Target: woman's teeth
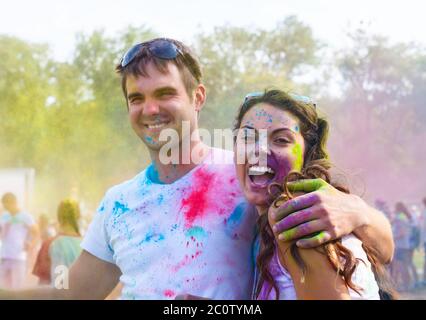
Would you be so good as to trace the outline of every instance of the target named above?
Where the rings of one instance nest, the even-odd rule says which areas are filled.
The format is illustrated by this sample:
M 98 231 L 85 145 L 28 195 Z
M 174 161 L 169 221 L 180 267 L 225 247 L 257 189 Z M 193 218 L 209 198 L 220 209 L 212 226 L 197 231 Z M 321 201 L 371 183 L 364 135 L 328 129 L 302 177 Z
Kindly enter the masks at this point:
M 262 175 L 266 173 L 272 174 L 276 174 L 275 173 L 270 167 L 253 166 L 249 168 L 248 173 L 250 175 Z

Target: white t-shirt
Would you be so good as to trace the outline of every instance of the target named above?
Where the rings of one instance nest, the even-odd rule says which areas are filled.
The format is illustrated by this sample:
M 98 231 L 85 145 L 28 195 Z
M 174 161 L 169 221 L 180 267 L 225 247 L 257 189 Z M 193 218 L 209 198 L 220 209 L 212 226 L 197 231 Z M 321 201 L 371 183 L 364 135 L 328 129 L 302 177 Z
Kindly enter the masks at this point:
M 36 223 L 30 214 L 22 211 L 13 216 L 8 212 L 4 212 L 0 217 L 0 234 L 2 246 L 0 252 L 0 258 L 5 259 L 21 260 L 25 261 L 27 257 L 27 254 L 25 250 L 25 243 L 29 236 L 29 228 Z
M 376 300 L 380 300 L 379 290 L 371 265 L 363 248 L 362 247 L 362 242 L 353 235 L 350 235 L 342 238 L 342 244 L 351 251 L 355 258 L 360 260 L 352 276 L 352 282 L 361 289 L 359 294 L 350 288 L 348 289 L 351 299 Z M 269 265 L 269 269 L 279 288 L 280 292 L 279 300 L 296 300 L 297 298 L 293 281 L 289 273 L 281 264 L 278 257 L 277 250 L 275 250 L 275 253 Z M 260 299 L 265 300 L 276 300 L 276 293 L 274 289 L 269 291 L 270 287 L 269 283 L 264 282 L 260 295 Z
M 214 299 L 249 299 L 252 288 L 253 266 L 251 260 L 251 248 L 255 234 L 256 213 L 249 209 L 241 192 L 235 173 L 232 152 L 214 148 L 204 162 L 170 185 L 154 183 L 147 175 L 148 168 L 132 179 L 109 190 L 102 201 L 82 243 L 83 249 L 103 260 L 116 264 L 122 272 L 120 280 L 123 284 L 122 299 L 172 299 L 181 294 L 189 294 Z M 222 156 L 228 164 L 216 164 L 216 160 Z

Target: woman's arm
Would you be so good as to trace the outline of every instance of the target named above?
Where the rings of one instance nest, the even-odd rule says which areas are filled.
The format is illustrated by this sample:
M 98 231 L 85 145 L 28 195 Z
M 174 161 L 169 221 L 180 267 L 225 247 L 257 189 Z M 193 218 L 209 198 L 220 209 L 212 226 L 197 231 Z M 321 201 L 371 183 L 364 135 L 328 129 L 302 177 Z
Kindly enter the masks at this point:
M 308 179 L 289 183 L 288 186 L 291 192 L 302 192 L 306 193 L 284 203 L 278 208 L 270 208 L 269 213 L 276 222 L 274 232 L 283 234 L 279 240 L 288 241 L 297 240 L 298 247 L 309 248 L 319 246 L 331 240 L 355 233 L 365 244 L 372 248 L 379 260 L 385 264 L 392 260 L 394 248 L 391 225 L 384 214 L 370 206 L 358 196 L 341 192 L 321 179 Z M 301 240 L 299 239 L 320 231 L 319 236 Z
M 338 276 L 336 272 L 331 265 L 326 255 L 322 254 L 315 249 L 308 249 L 298 248 L 300 255 L 306 266 L 306 272 L 304 276 L 300 267 L 293 258 L 290 252 L 290 248 L 291 242 L 279 242 L 279 256 L 281 264 L 287 269 L 291 276 L 294 283 L 296 293 L 298 300 L 345 300 L 350 299 L 347 287 L 342 277 Z

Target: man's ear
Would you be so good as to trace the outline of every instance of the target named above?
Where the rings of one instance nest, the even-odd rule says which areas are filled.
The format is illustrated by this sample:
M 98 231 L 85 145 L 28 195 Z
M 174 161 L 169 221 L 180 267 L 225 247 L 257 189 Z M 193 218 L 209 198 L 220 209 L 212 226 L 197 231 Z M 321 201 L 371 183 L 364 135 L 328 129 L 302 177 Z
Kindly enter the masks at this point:
M 206 90 L 204 85 L 202 84 L 198 84 L 196 88 L 194 93 L 195 111 L 200 112 L 203 107 L 205 103 L 206 97 Z

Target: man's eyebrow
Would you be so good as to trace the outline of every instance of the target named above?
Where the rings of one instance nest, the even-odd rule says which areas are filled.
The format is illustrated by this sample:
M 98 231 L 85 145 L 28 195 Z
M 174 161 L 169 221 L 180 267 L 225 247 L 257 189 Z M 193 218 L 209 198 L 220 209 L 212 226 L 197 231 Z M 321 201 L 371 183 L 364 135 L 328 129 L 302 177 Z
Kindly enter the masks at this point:
M 177 90 L 173 87 L 166 86 L 166 87 L 157 88 L 154 92 L 154 96 L 160 96 L 164 94 L 173 94 L 177 93 Z
M 141 93 L 137 92 L 133 93 L 131 93 L 127 96 L 127 100 L 129 100 L 136 97 L 143 97 L 143 95 Z

